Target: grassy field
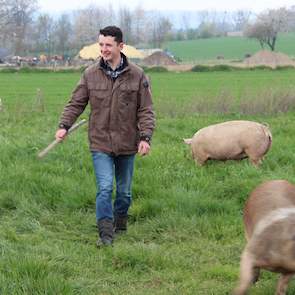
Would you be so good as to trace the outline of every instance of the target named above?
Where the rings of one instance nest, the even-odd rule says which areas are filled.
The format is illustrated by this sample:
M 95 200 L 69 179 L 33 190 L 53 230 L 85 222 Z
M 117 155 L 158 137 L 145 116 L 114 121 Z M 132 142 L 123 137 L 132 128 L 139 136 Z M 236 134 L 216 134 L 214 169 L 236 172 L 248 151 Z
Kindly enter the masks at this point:
M 261 48 L 258 41 L 242 37 L 222 37 L 218 38 L 214 38 L 183 41 L 178 41 L 168 42 L 165 47 L 184 62 L 198 62 L 206 60 L 215 60 L 217 56 L 224 56 L 225 59 L 230 60 L 239 60 L 244 59 L 245 54 L 253 54 L 262 49 Z M 284 34 L 280 35 L 277 41 L 276 50 L 282 52 L 291 56 L 291 57 L 295 57 L 295 33 L 289 34 Z
M 117 239 L 112 249 L 96 249 L 95 204 L 95 182 L 90 155 L 87 144 L 87 128 L 83 127 L 54 150 L 44 160 L 38 160 L 36 156 L 38 151 L 46 146 L 53 138 L 60 113 L 79 77 L 79 73 L 0 73 L 0 97 L 3 103 L 3 109 L 0 113 L 0 174 L 0 294 L 84 294 L 102 295 L 117 294 L 141 295 L 148 294 L 229 294 L 236 284 L 238 278 L 240 254 L 245 244 L 242 222 L 242 208 L 249 192 L 262 181 L 273 179 L 286 179 L 295 183 L 294 149 L 295 143 L 295 70 L 276 71 L 254 71 L 199 73 L 151 73 L 157 124 L 150 156 L 136 159 L 136 167 L 133 188 L 133 200 L 128 234 Z M 262 166 L 257 170 L 246 161 L 210 162 L 204 168 L 196 167 L 191 158 L 189 148 L 182 143 L 182 138 L 190 137 L 198 129 L 207 125 L 233 119 L 248 119 L 269 123 L 273 136 L 273 145 Z M 261 278 L 250 294 L 268 295 L 274 293 L 277 276 L 264 271 Z M 291 282 L 289 294 L 295 293 L 295 283 Z M 82 117 L 87 118 L 87 111 Z

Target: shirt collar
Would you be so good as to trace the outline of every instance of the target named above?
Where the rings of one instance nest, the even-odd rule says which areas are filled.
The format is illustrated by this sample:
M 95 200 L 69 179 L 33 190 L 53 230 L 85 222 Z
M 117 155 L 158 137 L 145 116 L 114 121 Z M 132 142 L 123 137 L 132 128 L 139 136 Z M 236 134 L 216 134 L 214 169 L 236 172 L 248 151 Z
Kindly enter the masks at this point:
M 118 70 L 122 70 L 126 67 L 127 67 L 129 63 L 128 64 L 128 60 L 126 56 L 121 52 L 120 55 L 121 53 L 121 59 L 119 64 L 116 68 L 115 70 L 112 69 L 108 63 L 108 62 L 103 59 L 103 57 L 100 58 L 100 64 L 99 62 L 100 67 L 101 67 L 105 70 L 116 71 Z
M 117 66 L 115 70 L 114 71 L 106 61 L 102 58 L 101 58 L 100 62 L 100 66 L 105 73 L 105 74 L 109 76 L 114 80 L 118 78 L 124 71 L 127 66 L 128 66 L 128 62 L 126 57 L 122 52 L 121 54 L 121 59 L 119 65 Z

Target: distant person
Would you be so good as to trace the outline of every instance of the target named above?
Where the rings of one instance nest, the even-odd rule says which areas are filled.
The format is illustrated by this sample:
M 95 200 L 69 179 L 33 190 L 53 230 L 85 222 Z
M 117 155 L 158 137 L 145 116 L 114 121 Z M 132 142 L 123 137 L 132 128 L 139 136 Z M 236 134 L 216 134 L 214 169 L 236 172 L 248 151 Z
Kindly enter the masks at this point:
M 131 203 L 131 184 L 132 180 L 135 154 L 143 156 L 148 154 L 150 150 L 150 143 L 155 123 L 150 87 L 149 82 L 142 69 L 131 63 L 121 51 L 123 47 L 123 37 L 121 29 L 115 26 L 108 26 L 100 31 L 98 39 L 102 56 L 96 63 L 85 70 L 69 102 L 65 107 L 55 137 L 59 140 L 63 140 L 67 136 L 67 131 L 84 110 L 89 101 L 91 111 L 89 121 L 89 138 L 97 185 L 96 204 L 96 217 L 99 235 L 97 245 L 112 245 L 114 238 L 114 234 L 127 230 L 128 209 Z M 112 205 L 113 178 L 116 182 L 116 196 Z
M 71 59 L 72 58 L 68 57 L 66 59 L 66 66 L 71 66 Z

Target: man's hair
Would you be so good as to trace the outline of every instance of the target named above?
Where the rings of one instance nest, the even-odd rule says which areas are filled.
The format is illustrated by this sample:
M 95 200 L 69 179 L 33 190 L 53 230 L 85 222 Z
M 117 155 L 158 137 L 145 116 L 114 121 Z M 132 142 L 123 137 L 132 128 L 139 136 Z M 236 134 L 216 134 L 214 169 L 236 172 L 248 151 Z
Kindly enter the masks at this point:
M 123 34 L 120 28 L 115 26 L 107 26 L 99 31 L 100 34 L 104 36 L 110 36 L 114 37 L 114 40 L 118 43 L 124 42 L 123 41 Z

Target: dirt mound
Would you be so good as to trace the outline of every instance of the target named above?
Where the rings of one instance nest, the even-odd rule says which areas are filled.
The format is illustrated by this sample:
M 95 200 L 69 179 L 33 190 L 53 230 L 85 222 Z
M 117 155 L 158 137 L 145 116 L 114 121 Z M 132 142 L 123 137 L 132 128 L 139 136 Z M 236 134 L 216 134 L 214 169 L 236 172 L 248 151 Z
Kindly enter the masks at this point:
M 162 51 L 157 51 L 142 60 L 142 64 L 146 66 L 162 66 L 173 65 L 177 65 L 177 63 L 171 56 L 166 53 Z
M 278 52 L 274 52 L 266 50 L 261 50 L 252 56 L 248 58 L 245 59 L 244 62 L 247 66 L 254 66 L 263 65 L 268 66 L 274 68 L 278 66 L 289 66 L 287 65 L 295 66 L 295 62 L 287 55 L 283 53 Z

